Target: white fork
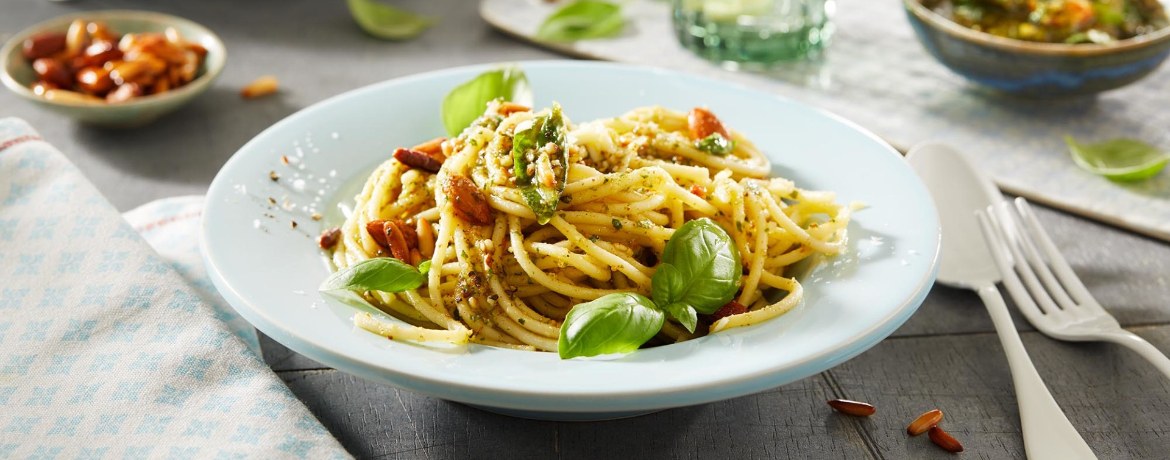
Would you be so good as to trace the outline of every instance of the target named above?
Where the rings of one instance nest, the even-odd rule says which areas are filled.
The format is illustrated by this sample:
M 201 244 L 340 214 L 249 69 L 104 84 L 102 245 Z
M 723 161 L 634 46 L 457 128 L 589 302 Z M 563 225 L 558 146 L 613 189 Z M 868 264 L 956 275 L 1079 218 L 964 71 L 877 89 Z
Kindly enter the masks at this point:
M 1170 359 L 1148 342 L 1135 334 L 1121 328 L 1117 321 L 1094 299 L 1064 259 L 1037 220 L 1029 204 L 1022 198 L 1017 198 L 1014 203 L 1006 201 L 977 212 L 978 219 L 993 256 L 1003 276 L 1003 283 L 1021 312 L 1034 327 L 1052 338 L 1068 341 L 1110 341 L 1130 348 L 1148 360 L 1164 374 L 1170 377 Z

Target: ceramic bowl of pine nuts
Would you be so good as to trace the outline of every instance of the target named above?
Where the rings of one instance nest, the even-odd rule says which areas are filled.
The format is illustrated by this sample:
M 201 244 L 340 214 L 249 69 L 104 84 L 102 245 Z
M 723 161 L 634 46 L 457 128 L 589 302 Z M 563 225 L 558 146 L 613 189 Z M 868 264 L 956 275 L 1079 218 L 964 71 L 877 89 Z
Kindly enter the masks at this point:
M 86 124 L 111 127 L 135 127 L 145 125 L 189 102 L 208 89 L 223 70 L 227 53 L 221 40 L 206 27 L 185 19 L 155 12 L 111 10 L 75 13 L 44 21 L 15 34 L 0 50 L 0 79 L 10 91 L 44 108 Z

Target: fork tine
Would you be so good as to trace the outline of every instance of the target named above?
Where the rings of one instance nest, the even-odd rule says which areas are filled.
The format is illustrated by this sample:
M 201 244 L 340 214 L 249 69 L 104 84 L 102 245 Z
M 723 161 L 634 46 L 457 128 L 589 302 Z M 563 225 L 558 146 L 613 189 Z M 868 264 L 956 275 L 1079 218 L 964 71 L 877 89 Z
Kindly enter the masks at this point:
M 1015 204 L 1021 216 L 1031 230 L 1032 234 L 1049 261 L 1057 277 L 1061 283 L 1079 305 L 1098 305 L 1095 300 L 1058 250 L 1037 219 L 1029 203 L 1022 198 L 1016 198 Z
M 1018 231 L 1008 203 L 1006 201 L 988 207 L 988 216 L 997 224 L 997 229 L 1005 242 L 1015 261 L 1015 270 L 1031 294 L 1032 299 L 1036 302 L 1044 313 L 1049 315 L 1060 312 L 1059 308 L 1052 300 L 1041 284 L 1027 261 L 1021 252 Z
M 1033 240 L 1033 236 L 1040 237 L 1028 229 L 1023 221 L 1022 211 L 1017 208 L 1013 209 L 1006 201 L 1003 205 L 1003 213 L 1011 216 L 1011 223 L 1017 232 L 1019 246 L 1035 274 L 1039 277 L 1050 296 L 1063 310 L 1076 313 L 1077 304 L 1069 296 L 1065 287 L 1061 285 L 1054 276 L 1047 261 L 1040 254 Z
M 1015 272 L 1005 243 L 997 230 L 998 226 L 992 222 L 993 216 L 983 210 L 977 210 L 975 214 L 986 243 L 989 247 L 993 259 L 999 268 L 1002 275 L 1002 281 L 1005 287 L 1009 292 L 1020 312 L 1031 322 L 1035 324 L 1039 321 L 1044 321 L 1044 314 L 1032 300 L 1024 288 Z

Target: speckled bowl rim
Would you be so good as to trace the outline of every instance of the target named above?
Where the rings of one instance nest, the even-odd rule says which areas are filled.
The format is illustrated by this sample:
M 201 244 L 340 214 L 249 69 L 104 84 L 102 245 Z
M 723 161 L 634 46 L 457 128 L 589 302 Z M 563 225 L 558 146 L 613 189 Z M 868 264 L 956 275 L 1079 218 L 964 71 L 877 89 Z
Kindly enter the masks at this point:
M 1165 27 L 1152 33 L 1106 44 L 1072 44 L 1032 42 L 996 36 L 964 27 L 944 17 L 921 4 L 921 0 L 903 0 L 904 7 L 917 18 L 934 28 L 961 40 L 1002 50 L 1017 53 L 1048 56 L 1096 56 L 1110 54 L 1117 52 L 1137 50 L 1170 40 L 1170 27 Z
M 108 107 L 116 107 L 120 108 L 150 105 L 172 98 L 179 98 L 203 91 L 218 77 L 226 65 L 227 55 L 226 47 L 220 38 L 208 28 L 191 20 L 163 13 L 135 10 L 99 10 L 66 14 L 43 21 L 22 30 L 11 37 L 0 50 L 0 79 L 7 88 L 23 98 L 52 105 L 89 108 Z M 10 55 L 19 52 L 25 39 L 58 24 L 71 22 L 76 19 L 97 20 L 130 19 L 166 25 L 180 25 L 197 30 L 213 43 L 212 47 L 205 46 L 208 50 L 208 56 L 219 56 L 215 59 L 204 58 L 206 69 L 203 74 L 179 88 L 161 93 L 137 97 L 127 102 L 113 103 L 102 101 L 60 101 L 47 99 L 37 95 L 28 87 L 18 82 L 8 69 L 7 63 Z

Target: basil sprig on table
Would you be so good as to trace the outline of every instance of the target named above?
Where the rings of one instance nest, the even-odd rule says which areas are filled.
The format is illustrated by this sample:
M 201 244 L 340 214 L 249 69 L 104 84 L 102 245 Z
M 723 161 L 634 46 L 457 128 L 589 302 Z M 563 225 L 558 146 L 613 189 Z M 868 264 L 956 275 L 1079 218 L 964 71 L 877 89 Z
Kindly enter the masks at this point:
M 1120 181 L 1133 181 L 1146 179 L 1158 174 L 1170 160 L 1170 155 L 1146 143 L 1132 139 L 1118 138 L 1094 144 L 1079 144 L 1070 136 L 1065 137 L 1075 163 L 1083 169 L 1110 179 Z
M 621 14 L 621 7 L 616 4 L 604 1 L 594 0 L 579 0 L 567 5 L 550 15 L 541 25 L 535 35 L 538 40 L 565 42 L 614 36 L 622 31 L 625 21 Z
M 431 260 L 425 260 L 420 263 L 417 269 L 412 266 L 397 259 L 388 257 L 379 257 L 365 260 L 339 270 L 335 272 L 323 282 L 319 289 L 324 292 L 341 290 L 350 291 L 378 291 L 395 293 L 418 288 L 425 283 L 431 264 Z
M 716 132 L 702 139 L 695 141 L 694 145 L 698 149 L 719 156 L 730 154 L 734 149 L 734 141 L 728 139 L 720 133 Z
M 740 254 L 730 236 L 710 218 L 690 220 L 676 231 L 665 247 L 660 264 L 652 278 L 652 300 L 633 293 L 611 294 L 573 307 L 560 329 L 558 352 L 562 359 L 634 351 L 657 333 L 664 323 L 665 311 L 693 332 L 697 324 L 697 315 L 713 313 L 733 299 L 743 275 Z
M 415 37 L 434 24 L 436 20 L 431 18 L 420 16 L 408 11 L 371 0 L 347 0 L 348 6 L 354 19 L 363 30 L 376 37 L 389 40 L 402 40 Z
M 457 136 L 483 114 L 489 102 L 498 99 L 531 106 L 533 99 L 533 92 L 523 71 L 517 65 L 507 65 L 483 73 L 455 88 L 444 97 L 441 107 L 441 116 L 444 126 L 451 137 Z
M 560 105 L 554 103 L 549 113 L 523 122 L 516 126 L 513 142 L 514 173 L 519 190 L 540 224 L 546 224 L 555 213 L 560 196 L 567 182 L 569 160 L 566 139 L 566 126 Z M 553 174 L 552 185 L 541 179 L 546 174 Z M 555 173 L 554 162 L 559 165 L 560 173 Z

